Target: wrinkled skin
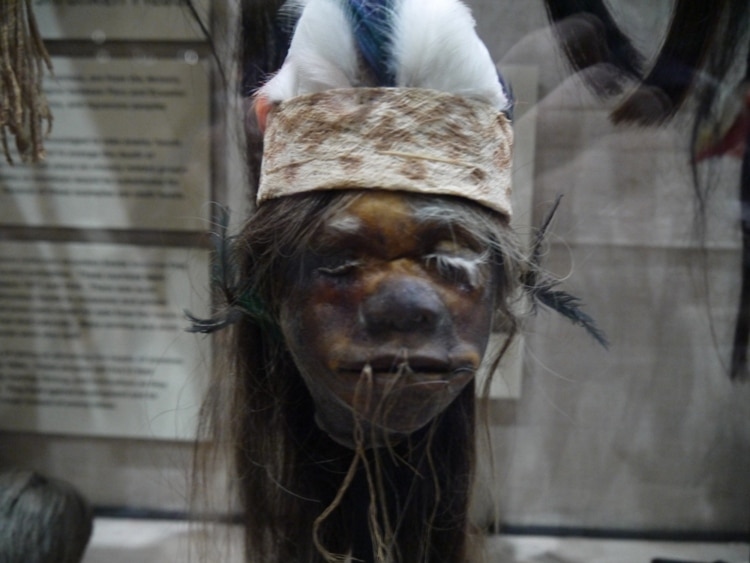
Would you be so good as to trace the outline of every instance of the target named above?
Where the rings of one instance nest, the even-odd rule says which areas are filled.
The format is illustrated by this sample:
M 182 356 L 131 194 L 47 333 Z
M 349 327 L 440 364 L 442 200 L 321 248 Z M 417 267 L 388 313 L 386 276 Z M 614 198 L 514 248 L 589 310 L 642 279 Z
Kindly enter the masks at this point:
M 315 403 L 317 425 L 334 440 L 348 447 L 375 447 L 397 442 L 430 422 L 451 403 L 474 376 L 484 354 L 491 328 L 494 294 L 490 266 L 482 260 L 484 249 L 461 230 L 427 220 L 418 221 L 404 194 L 373 191 L 324 220 L 300 263 L 290 267 L 289 294 L 281 310 L 282 333 Z M 357 428 L 363 431 L 358 441 Z

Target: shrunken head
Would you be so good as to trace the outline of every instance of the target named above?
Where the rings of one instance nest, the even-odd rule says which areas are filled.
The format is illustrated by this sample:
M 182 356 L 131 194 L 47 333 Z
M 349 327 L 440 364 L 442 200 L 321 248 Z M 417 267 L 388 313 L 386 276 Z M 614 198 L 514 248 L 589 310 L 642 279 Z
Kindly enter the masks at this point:
M 494 223 L 507 229 L 511 215 L 512 97 L 485 45 L 476 34 L 470 11 L 461 1 L 431 2 L 428 21 L 424 21 L 424 2 L 333 2 L 317 0 L 304 3 L 283 66 L 254 93 L 256 122 L 263 135 L 263 153 L 256 196 L 258 209 L 304 194 L 345 191 L 355 195 L 354 199 L 317 217 L 305 245 L 290 254 L 283 284 L 285 293 L 277 311 L 283 340 L 314 402 L 316 423 L 335 441 L 346 446 L 391 444 L 423 427 L 448 407 L 471 381 L 482 360 L 493 320 L 502 261 L 487 242 L 494 227 L 483 231 L 480 225 Z M 422 30 L 433 48 L 426 50 L 414 36 Z M 485 217 L 477 225 L 469 215 Z
M 472 380 L 482 360 L 506 277 L 491 219 L 474 204 L 450 198 L 371 190 L 350 193 L 345 204 L 335 206 L 323 215 L 304 247 L 287 260 L 284 277 L 285 294 L 279 310 L 280 326 L 284 341 L 314 402 L 316 424 L 335 441 L 350 448 L 360 444 L 371 447 L 394 443 L 420 429 L 445 410 Z

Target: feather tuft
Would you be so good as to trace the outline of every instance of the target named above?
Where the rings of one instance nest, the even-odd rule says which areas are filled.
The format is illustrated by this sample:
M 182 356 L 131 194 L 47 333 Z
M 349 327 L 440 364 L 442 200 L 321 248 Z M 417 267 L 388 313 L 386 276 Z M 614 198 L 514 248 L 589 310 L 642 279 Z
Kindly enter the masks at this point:
M 360 68 L 355 42 L 350 23 L 340 3 L 335 0 L 310 0 L 305 4 L 297 24 L 287 57 L 280 71 L 259 90 L 258 94 L 265 97 L 271 102 L 279 102 L 295 96 L 313 93 L 338 88 L 347 88 L 359 85 Z
M 271 103 L 277 103 L 293 97 L 332 89 L 373 86 L 426 88 L 481 100 L 510 115 L 512 110 L 512 95 L 498 73 L 489 52 L 476 33 L 474 20 L 468 7 L 459 0 L 430 0 L 429 4 L 423 0 L 309 0 L 295 3 L 292 12 L 296 13 L 302 9 L 286 60 L 279 72 L 260 89 L 257 95 L 265 98 Z
M 424 1 L 418 0 L 401 0 L 397 7 L 393 30 L 392 63 L 397 86 L 428 88 L 482 100 L 503 111 L 508 111 L 512 105 L 509 94 L 503 87 L 489 52 L 475 32 L 475 22 L 468 7 L 456 0 L 432 0 L 427 10 Z

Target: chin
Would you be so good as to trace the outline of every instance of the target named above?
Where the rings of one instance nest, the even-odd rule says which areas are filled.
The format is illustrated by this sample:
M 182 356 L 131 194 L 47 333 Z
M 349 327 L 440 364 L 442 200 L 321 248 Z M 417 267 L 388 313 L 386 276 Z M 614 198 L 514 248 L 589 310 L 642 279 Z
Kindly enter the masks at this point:
M 342 388 L 319 390 L 313 395 L 316 405 L 316 424 L 334 441 L 353 450 L 360 445 L 366 448 L 374 448 L 397 444 L 426 426 L 450 406 L 473 377 L 473 372 L 462 372 L 456 375 L 415 373 L 410 377 L 393 374 L 374 374 L 371 378 L 360 377 L 355 385 L 349 386 L 348 393 L 342 393 Z

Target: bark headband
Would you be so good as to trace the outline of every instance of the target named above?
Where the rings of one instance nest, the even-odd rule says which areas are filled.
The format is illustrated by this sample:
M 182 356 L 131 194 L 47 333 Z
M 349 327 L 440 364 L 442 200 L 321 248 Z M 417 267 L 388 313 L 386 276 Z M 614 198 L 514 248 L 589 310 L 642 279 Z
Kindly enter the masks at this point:
M 437 91 L 412 88 L 356 88 L 331 90 L 292 98 L 271 111 L 268 117 L 257 202 L 303 192 L 340 189 L 384 189 L 465 197 L 510 217 L 512 128 L 507 116 L 485 103 Z

